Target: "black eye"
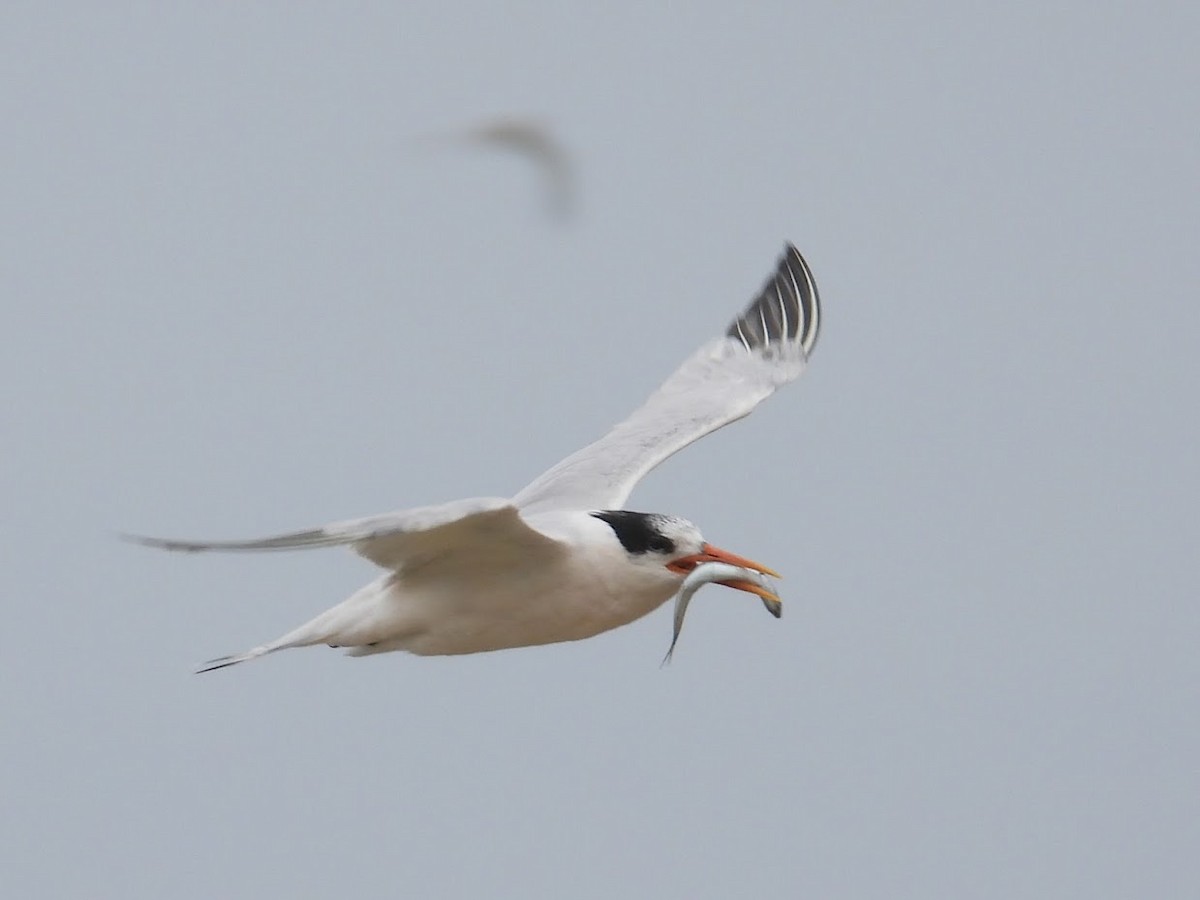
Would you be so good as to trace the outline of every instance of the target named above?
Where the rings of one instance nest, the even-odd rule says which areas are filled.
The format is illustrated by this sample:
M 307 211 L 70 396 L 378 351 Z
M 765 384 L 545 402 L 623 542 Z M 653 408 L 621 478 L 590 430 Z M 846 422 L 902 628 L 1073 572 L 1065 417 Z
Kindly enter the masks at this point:
M 675 552 L 676 546 L 672 540 L 663 535 L 659 534 L 650 540 L 650 549 L 667 554 L 671 554 Z

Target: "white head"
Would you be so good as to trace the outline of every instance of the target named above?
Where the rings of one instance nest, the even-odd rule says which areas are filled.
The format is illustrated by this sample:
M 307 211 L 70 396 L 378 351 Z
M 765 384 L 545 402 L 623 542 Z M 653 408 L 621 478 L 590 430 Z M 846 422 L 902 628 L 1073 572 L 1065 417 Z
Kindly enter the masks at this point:
M 664 514 L 635 512 L 626 510 L 601 510 L 590 514 L 609 525 L 623 548 L 630 563 L 654 574 L 672 579 L 677 587 L 696 566 L 708 562 L 722 562 L 776 577 L 782 576 L 761 564 L 716 547 L 706 542 L 697 527 L 685 519 Z M 732 579 L 718 582 L 727 586 L 764 596 L 764 588 L 752 582 Z M 765 598 L 777 603 L 778 599 L 768 592 Z

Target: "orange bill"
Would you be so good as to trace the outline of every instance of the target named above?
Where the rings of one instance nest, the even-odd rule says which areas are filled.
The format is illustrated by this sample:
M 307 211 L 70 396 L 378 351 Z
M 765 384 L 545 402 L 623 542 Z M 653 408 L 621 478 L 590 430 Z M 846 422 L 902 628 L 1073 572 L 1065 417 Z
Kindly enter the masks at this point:
M 756 571 L 775 578 L 783 578 L 779 573 L 762 564 L 706 543 L 702 547 L 700 553 L 673 561 L 666 566 L 673 571 L 684 573 L 689 572 L 698 565 L 708 562 L 721 562 Z M 755 594 L 759 590 L 753 590 Z

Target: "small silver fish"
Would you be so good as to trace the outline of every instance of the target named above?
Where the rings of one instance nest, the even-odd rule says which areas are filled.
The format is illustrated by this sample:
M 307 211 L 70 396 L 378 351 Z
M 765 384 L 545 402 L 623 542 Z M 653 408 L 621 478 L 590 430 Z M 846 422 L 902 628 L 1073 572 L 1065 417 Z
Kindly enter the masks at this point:
M 698 565 L 687 575 L 676 597 L 674 616 L 674 630 L 673 639 L 661 665 L 666 665 L 671 659 L 681 631 L 687 608 L 694 594 L 706 584 L 717 583 L 740 582 L 742 587 L 759 596 L 770 613 L 778 619 L 782 612 L 782 601 L 771 589 L 764 575 L 756 571 L 721 562 L 710 562 Z

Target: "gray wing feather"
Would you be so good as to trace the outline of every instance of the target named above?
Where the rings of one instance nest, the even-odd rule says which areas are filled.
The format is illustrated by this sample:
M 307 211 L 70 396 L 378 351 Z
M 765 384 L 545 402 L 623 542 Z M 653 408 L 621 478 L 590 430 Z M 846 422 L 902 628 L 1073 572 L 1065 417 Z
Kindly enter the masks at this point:
M 477 498 L 329 524 L 320 528 L 243 541 L 194 541 L 127 535 L 127 539 L 146 546 L 185 552 L 223 551 L 274 551 L 350 545 L 362 556 L 380 566 L 391 569 L 408 568 L 450 553 L 489 555 L 513 550 L 525 553 L 547 552 L 559 546 L 557 542 L 528 526 L 511 501 L 500 498 Z
M 514 498 L 513 503 L 523 510 L 622 508 L 638 480 L 669 456 L 708 433 L 745 416 L 783 384 L 795 379 L 803 370 L 819 333 L 821 303 L 810 269 L 794 246 L 788 244 L 774 274 L 722 338 L 709 342 L 687 359 L 639 409 L 599 440 L 573 454 L 537 478 Z

